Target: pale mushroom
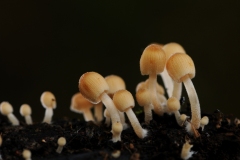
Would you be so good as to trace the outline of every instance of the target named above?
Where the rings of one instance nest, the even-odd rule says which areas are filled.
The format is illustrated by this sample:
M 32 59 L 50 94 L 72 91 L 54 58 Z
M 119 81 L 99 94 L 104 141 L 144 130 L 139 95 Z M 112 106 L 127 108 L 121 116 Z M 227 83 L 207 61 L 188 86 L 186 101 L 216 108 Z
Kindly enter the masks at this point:
M 15 116 L 13 113 L 13 108 L 11 104 L 9 102 L 3 101 L 0 105 L 0 110 L 3 115 L 7 116 L 9 120 L 12 124 L 12 125 L 16 126 L 19 125 L 19 121 Z
M 66 138 L 64 137 L 60 137 L 57 142 L 58 144 L 58 149 L 57 147 L 56 152 L 60 154 L 62 152 L 63 148 L 66 144 Z
M 30 106 L 27 104 L 23 104 L 22 106 L 21 104 L 20 110 L 20 114 L 25 118 L 26 124 L 31 125 L 32 123 L 32 119 L 31 115 L 32 111 Z
M 43 92 L 40 98 L 41 103 L 44 108 L 46 109 L 45 114 L 43 121 L 44 122 L 48 123 L 49 124 L 51 123 L 53 114 L 53 109 L 57 108 L 56 107 L 56 99 L 54 95 L 52 95 L 54 94 L 48 91 L 44 91 L 46 92 Z

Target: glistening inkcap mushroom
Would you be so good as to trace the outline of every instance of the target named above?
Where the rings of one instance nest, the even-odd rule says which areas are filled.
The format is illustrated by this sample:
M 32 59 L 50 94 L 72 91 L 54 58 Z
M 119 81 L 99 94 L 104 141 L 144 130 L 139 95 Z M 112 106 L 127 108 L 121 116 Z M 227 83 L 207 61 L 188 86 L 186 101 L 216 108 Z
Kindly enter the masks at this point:
M 52 95 L 54 94 L 48 91 L 44 91 L 46 92 L 43 92 L 40 98 L 41 103 L 44 108 L 46 109 L 45 111 L 45 115 L 43 121 L 44 122 L 48 123 L 49 124 L 51 123 L 53 114 L 53 109 L 57 108 L 56 107 L 56 99 L 54 95 Z
M 19 121 L 15 116 L 13 113 L 13 108 L 11 104 L 9 102 L 3 101 L 0 105 L 0 110 L 3 115 L 7 116 L 9 120 L 12 124 L 12 125 L 16 126 L 19 125 Z
M 26 124 L 31 125 L 32 123 L 31 113 L 32 113 L 31 107 L 27 104 L 22 104 L 20 108 L 20 113 L 23 117 L 24 116 L 26 123 Z
M 188 54 L 180 53 L 176 53 L 170 57 L 167 62 L 166 67 L 169 74 L 171 78 L 175 81 L 179 83 L 183 82 L 187 92 L 191 106 L 191 111 L 192 115 L 191 120 L 191 125 L 196 129 L 200 128 L 201 113 L 199 100 L 194 86 L 191 80 L 191 79 L 195 77 L 195 68 L 194 63 L 190 56 L 186 55 Z M 191 133 L 195 133 L 194 132 L 192 128 L 193 127 L 189 127 L 187 126 L 188 129 L 190 128 L 189 132 Z M 190 123 L 187 124 L 190 125 Z
M 115 93 L 113 97 L 113 101 L 119 111 L 124 112 L 126 113 L 129 120 L 136 134 L 139 138 L 143 138 L 147 136 L 147 130 L 142 128 L 135 114 L 132 110 L 132 109 L 135 105 L 135 103 L 132 95 L 129 91 L 125 90 L 120 90 L 116 92 Z

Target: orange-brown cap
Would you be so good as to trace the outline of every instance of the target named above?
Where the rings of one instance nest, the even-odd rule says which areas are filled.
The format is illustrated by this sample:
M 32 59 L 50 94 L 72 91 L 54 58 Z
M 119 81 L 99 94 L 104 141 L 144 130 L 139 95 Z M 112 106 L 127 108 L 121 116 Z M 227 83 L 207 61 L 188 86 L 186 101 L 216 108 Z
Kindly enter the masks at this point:
M 142 75 L 146 75 L 155 74 L 161 73 L 164 69 L 166 62 L 166 57 L 165 53 L 161 47 L 157 44 L 151 44 L 147 46 L 143 52 L 140 59 L 140 70 Z
M 93 106 L 93 104 L 85 98 L 83 97 L 81 93 L 77 93 L 75 94 L 74 94 L 71 100 L 71 105 L 70 109 L 73 111 L 80 113 L 82 113 L 83 110 L 92 108 Z
M 148 85 L 149 79 L 146 79 L 148 80 L 138 83 L 138 84 L 136 88 L 136 92 L 140 89 L 142 88 L 147 89 L 148 89 Z M 157 82 L 156 89 L 157 93 L 162 94 L 162 95 L 165 94 L 165 91 L 163 87 L 158 83 Z
M 186 53 L 183 47 L 179 44 L 174 42 L 172 42 L 165 44 L 162 48 L 165 52 L 166 56 L 166 60 L 168 60 L 173 54 L 178 53 Z
M 147 89 L 142 88 L 138 90 L 136 94 L 136 99 L 139 105 L 143 107 L 146 106 L 150 105 L 151 103 L 151 94 L 148 89 Z
M 173 55 L 172 55 L 167 62 L 166 67 L 167 70 L 170 76 L 174 81 L 178 82 L 182 82 L 187 77 L 191 78 L 191 79 L 195 77 L 195 68 L 193 60 L 192 61 L 191 57 L 186 54 L 182 53 L 177 53 Z
M 113 95 L 116 91 L 124 89 L 126 89 L 125 83 L 123 79 L 119 76 L 115 75 L 108 75 L 110 76 L 106 76 L 105 79 L 109 87 L 108 94 Z
M 81 76 L 79 80 L 79 89 L 82 95 L 90 101 L 95 104 L 99 103 L 101 101 L 100 97 L 102 93 L 107 92 L 109 89 L 109 87 L 106 81 L 99 73 L 93 72 L 87 72 Z
M 56 99 L 54 95 L 50 92 L 48 91 L 44 91 L 46 92 L 43 92 L 40 98 L 41 104 L 42 104 L 44 108 L 50 108 L 55 109 L 56 107 Z
M 129 91 L 125 90 L 120 90 L 116 92 L 115 93 L 113 97 L 113 101 L 116 107 L 119 111 L 124 112 L 131 108 L 133 108 L 135 105 L 134 99 L 132 95 Z

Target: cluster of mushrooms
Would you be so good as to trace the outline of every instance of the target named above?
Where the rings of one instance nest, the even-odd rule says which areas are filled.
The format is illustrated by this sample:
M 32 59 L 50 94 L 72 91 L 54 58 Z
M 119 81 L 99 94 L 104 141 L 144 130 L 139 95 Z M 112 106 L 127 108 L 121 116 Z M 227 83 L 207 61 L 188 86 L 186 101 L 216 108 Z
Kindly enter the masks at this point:
M 201 117 L 201 113 L 199 101 L 195 88 L 191 80 L 195 75 L 195 67 L 193 61 L 180 44 L 172 42 L 164 45 L 158 44 L 151 44 L 146 47 L 143 52 L 140 59 L 140 70 L 142 75 L 146 75 L 150 76 L 146 80 L 137 84 L 135 97 L 139 105 L 143 107 L 145 118 L 145 123 L 148 125 L 153 118 L 152 111 L 161 116 L 165 113 L 170 114 L 174 114 L 177 122 L 179 126 L 185 126 L 188 133 L 198 137 L 200 133 L 196 130 L 200 128 L 204 129 L 204 126 L 208 124 L 208 117 Z M 142 127 L 132 109 L 135 105 L 134 97 L 126 88 L 124 80 L 120 77 L 116 75 L 111 75 L 104 77 L 96 72 L 86 72 L 79 78 L 79 92 L 72 96 L 70 110 L 79 113 L 83 114 L 85 121 L 92 121 L 97 124 L 101 122 L 105 119 L 105 125 L 110 126 L 111 124 L 112 140 L 114 142 L 121 141 L 121 134 L 123 130 L 128 128 L 129 126 L 125 121 L 124 111 L 125 112 L 130 122 L 133 129 L 138 137 L 142 139 L 148 135 L 148 131 Z M 50 123 L 53 115 L 53 111 L 56 107 L 56 100 L 54 96 L 51 92 L 44 92 L 40 99 L 43 106 L 46 110 L 43 122 Z M 191 120 L 189 120 L 189 116 L 184 114 L 180 114 L 180 100 L 182 92 L 182 83 L 183 83 L 188 95 L 191 107 Z M 2 102 L 0 106 L 0 110 L 2 114 L 7 116 L 13 125 L 19 125 L 19 122 L 16 117 L 12 114 L 13 110 L 11 106 L 8 102 Z M 20 111 L 21 115 L 25 116 L 26 122 L 28 124 L 32 124 L 31 116 L 31 109 L 29 105 L 25 104 L 21 106 Z M 164 82 L 164 87 L 157 83 L 157 78 L 159 74 Z M 193 146 L 186 142 L 184 149 L 192 154 L 189 150 Z M 94 116 L 92 113 L 90 108 L 94 107 Z M 167 94 L 167 98 L 165 95 L 165 89 Z M 190 154 L 184 154 L 188 156 Z

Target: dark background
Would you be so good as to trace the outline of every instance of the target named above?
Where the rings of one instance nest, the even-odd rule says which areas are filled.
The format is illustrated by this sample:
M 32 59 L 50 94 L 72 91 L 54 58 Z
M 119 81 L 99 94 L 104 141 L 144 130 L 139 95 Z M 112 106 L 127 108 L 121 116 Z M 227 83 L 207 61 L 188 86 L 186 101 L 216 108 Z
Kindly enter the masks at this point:
M 240 7 L 237 1 L 213 2 L 162 1 L 154 2 L 108 2 L 104 1 L 94 2 L 76 1 L 55 1 L 41 2 L 31 1 L 1 2 L 0 9 L 0 101 L 9 101 L 14 107 L 14 113 L 19 119 L 23 120 L 19 113 L 20 104 L 27 103 L 32 106 L 34 121 L 42 121 L 45 111 L 40 103 L 40 95 L 47 90 L 55 94 L 57 101 L 57 108 L 54 112 L 54 118 L 66 116 L 73 117 L 82 117 L 69 110 L 71 96 L 78 91 L 78 81 L 80 76 L 87 71 L 95 71 L 105 76 L 112 74 L 120 75 L 125 81 L 128 89 L 135 95 L 135 88 L 137 83 L 148 78 L 145 76 L 141 76 L 139 66 L 140 57 L 144 48 L 149 44 L 153 42 L 163 43 L 176 42 L 180 43 L 195 62 L 196 76 L 193 80 L 203 110 L 211 112 L 218 108 L 225 113 L 233 113 L 240 118 L 239 93 L 240 89 L 239 85 L 240 31 Z

